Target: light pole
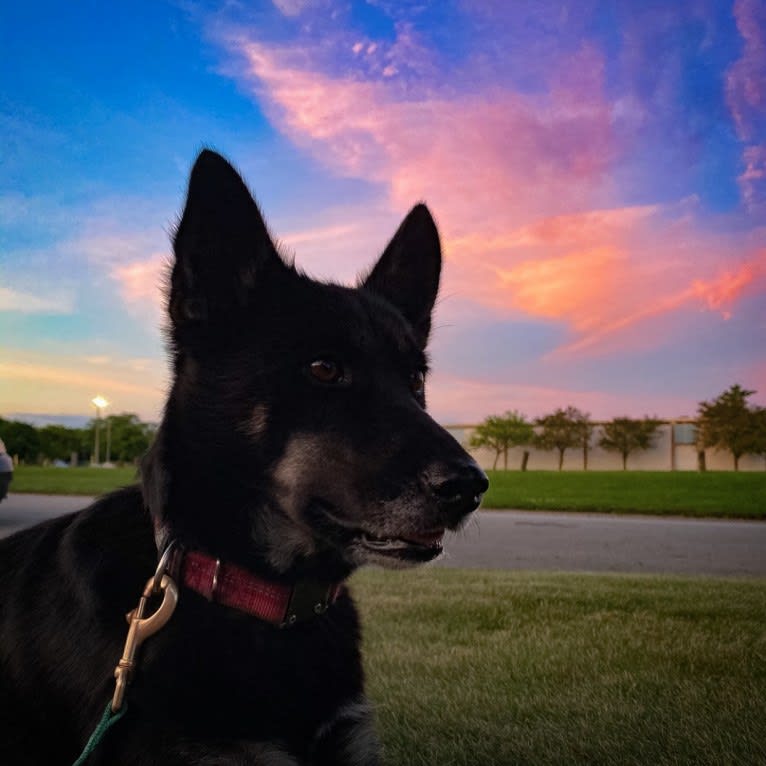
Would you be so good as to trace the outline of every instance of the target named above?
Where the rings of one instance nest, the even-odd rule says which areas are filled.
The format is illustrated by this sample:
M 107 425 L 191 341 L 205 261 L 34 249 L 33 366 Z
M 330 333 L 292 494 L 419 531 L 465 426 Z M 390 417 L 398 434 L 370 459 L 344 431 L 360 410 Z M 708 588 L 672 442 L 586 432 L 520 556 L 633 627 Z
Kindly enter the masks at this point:
M 93 462 L 96 466 L 100 464 L 99 455 L 99 435 L 102 410 L 110 404 L 102 395 L 98 395 L 91 400 L 91 403 L 95 406 L 96 410 L 95 436 L 94 453 L 94 458 Z M 108 443 L 107 450 L 107 456 L 111 446 Z

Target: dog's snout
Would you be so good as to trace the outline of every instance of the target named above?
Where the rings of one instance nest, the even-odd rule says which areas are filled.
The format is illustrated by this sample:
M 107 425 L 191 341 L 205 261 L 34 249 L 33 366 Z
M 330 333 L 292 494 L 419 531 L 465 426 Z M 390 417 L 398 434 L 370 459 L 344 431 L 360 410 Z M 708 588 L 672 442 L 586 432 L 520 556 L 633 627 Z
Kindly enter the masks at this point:
M 437 501 L 440 510 L 450 523 L 456 523 L 466 514 L 476 509 L 480 504 L 482 496 L 489 486 L 487 475 L 472 461 L 450 466 L 448 471 L 440 472 L 438 476 L 427 477 L 429 487 Z

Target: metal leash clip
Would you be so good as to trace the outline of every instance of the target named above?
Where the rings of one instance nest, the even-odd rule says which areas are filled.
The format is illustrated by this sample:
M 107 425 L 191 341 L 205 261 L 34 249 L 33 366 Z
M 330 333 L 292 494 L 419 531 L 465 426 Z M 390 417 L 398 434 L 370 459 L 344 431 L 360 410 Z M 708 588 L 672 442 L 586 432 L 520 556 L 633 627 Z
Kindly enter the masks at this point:
M 178 598 L 178 590 L 174 581 L 164 573 L 167 558 L 163 556 L 156 574 L 148 580 L 137 607 L 125 616 L 130 625 L 122 656 L 114 671 L 116 686 L 111 705 L 112 713 L 118 712 L 122 706 L 126 690 L 136 665 L 135 655 L 141 644 L 149 637 L 161 629 L 168 621 L 175 610 Z M 163 599 L 157 610 L 147 617 L 143 615 L 150 597 L 160 592 L 163 594 Z

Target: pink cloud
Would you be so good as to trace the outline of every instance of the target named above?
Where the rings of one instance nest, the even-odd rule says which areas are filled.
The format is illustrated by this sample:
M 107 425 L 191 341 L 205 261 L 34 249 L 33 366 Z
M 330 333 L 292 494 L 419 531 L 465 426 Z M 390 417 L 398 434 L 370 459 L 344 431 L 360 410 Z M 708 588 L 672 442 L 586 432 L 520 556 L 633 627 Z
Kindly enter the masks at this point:
M 119 284 L 122 297 L 128 307 L 136 308 L 140 312 L 149 311 L 151 321 L 155 324 L 160 323 L 158 314 L 164 301 L 164 293 L 165 275 L 169 259 L 165 253 L 157 253 L 141 259 L 114 265 L 109 275 Z
M 601 92 L 603 61 L 594 49 L 585 47 L 566 66 L 562 63 L 550 96 L 528 96 L 506 90 L 458 96 L 429 92 L 404 97 L 395 83 L 325 75 L 295 61 L 296 55 L 239 37 L 230 37 L 227 44 L 245 59 L 244 75 L 268 107 L 273 119 L 289 136 L 337 172 L 387 184 L 393 205 L 400 210 L 427 196 L 441 212 L 446 230 L 461 234 L 467 206 L 473 211 L 472 228 L 521 223 L 531 212 L 555 209 L 582 208 L 592 195 L 594 181 L 602 177 L 613 151 L 609 107 Z
M 647 342 L 628 329 L 676 311 L 715 310 L 727 318 L 745 291 L 763 288 L 762 281 L 731 265 L 733 258 L 744 264 L 754 257 L 741 234 L 716 234 L 701 219 L 692 199 L 669 205 L 614 206 L 613 170 L 623 151 L 614 123 L 625 118 L 605 94 L 603 55 L 590 43 L 550 63 L 545 93 L 523 93 L 498 85 L 475 92 L 445 90 L 426 77 L 415 87 L 355 73 L 332 75 L 312 65 L 312 47 L 279 48 L 236 32 L 224 41 L 241 62 L 237 77 L 250 86 L 275 123 L 293 141 L 337 173 L 381 184 L 394 208 L 400 211 L 424 198 L 436 213 L 448 263 L 443 294 L 476 301 L 502 316 L 524 314 L 565 323 L 572 339 L 559 350 L 596 353 L 624 334 L 627 344 Z M 760 179 L 760 156 L 754 152 L 742 183 Z M 440 308 L 440 320 L 450 320 L 450 301 Z

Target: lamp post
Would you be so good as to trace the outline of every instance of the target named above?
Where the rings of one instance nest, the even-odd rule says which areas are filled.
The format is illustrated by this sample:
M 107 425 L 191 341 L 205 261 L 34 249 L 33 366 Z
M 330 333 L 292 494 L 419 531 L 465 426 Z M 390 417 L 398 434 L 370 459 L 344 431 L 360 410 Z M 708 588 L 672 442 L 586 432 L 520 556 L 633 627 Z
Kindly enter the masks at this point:
M 91 403 L 95 406 L 96 410 L 95 438 L 94 449 L 94 458 L 93 463 L 96 465 L 100 464 L 99 455 L 99 435 L 102 410 L 110 404 L 102 395 L 98 395 L 91 400 Z M 109 440 L 110 433 L 108 436 L 107 457 L 110 449 Z

